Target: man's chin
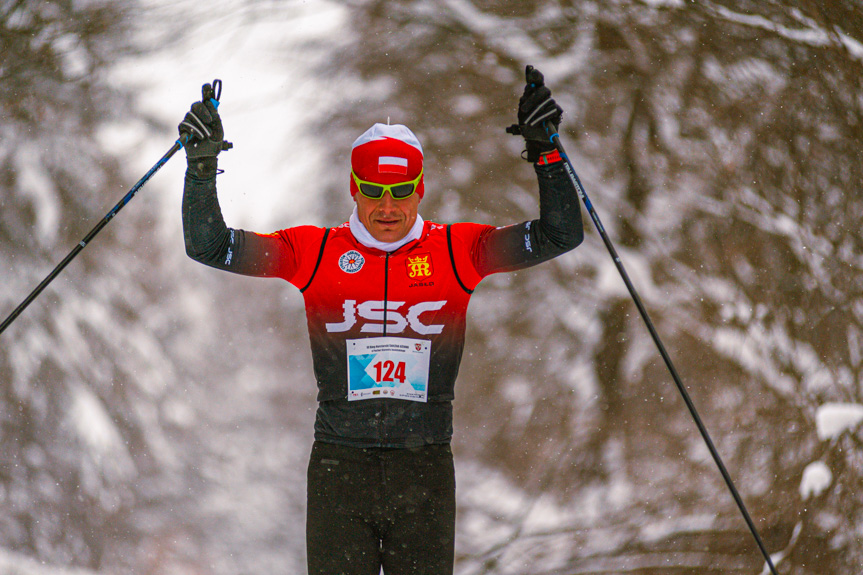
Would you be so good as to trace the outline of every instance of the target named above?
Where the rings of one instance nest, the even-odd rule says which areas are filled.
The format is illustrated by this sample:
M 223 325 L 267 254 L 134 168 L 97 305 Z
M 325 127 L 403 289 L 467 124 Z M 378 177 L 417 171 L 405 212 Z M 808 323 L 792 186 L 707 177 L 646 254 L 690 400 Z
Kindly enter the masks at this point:
M 370 231 L 375 239 L 382 242 L 389 243 L 400 240 L 405 235 L 402 230 L 388 226 L 375 226 L 375 229 Z

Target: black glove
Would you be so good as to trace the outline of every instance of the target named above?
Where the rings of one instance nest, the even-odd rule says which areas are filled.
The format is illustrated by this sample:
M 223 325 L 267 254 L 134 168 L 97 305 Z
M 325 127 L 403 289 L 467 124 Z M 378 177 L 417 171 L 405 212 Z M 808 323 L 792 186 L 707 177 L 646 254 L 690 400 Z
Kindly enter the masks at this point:
M 549 88 L 545 86 L 543 75 L 532 66 L 528 65 L 525 72 L 526 85 L 523 94 L 519 100 L 517 133 L 521 134 L 525 139 L 527 155 L 526 159 L 531 162 L 537 162 L 541 154 L 553 151 L 556 147 L 550 138 L 555 134 L 560 123 L 563 111 L 551 96 Z
M 190 165 L 195 161 L 200 162 L 207 159 L 213 159 L 202 163 L 211 164 L 215 170 L 215 159 L 222 150 L 230 149 L 233 145 L 224 140 L 224 131 L 221 119 L 217 111 L 218 101 L 214 88 L 211 84 L 204 84 L 202 88 L 202 100 L 194 103 L 178 127 L 181 139 L 186 138 L 186 143 L 184 147 Z M 215 80 L 213 84 L 220 88 L 221 80 Z

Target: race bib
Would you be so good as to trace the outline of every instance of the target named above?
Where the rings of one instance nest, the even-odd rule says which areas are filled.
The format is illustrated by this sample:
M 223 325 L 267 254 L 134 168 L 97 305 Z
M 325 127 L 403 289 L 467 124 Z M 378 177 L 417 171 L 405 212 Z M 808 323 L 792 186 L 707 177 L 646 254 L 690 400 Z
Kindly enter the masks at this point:
M 395 337 L 379 337 L 347 340 L 348 384 L 348 401 L 376 398 L 389 398 L 423 402 L 427 402 L 430 355 L 430 341 Z

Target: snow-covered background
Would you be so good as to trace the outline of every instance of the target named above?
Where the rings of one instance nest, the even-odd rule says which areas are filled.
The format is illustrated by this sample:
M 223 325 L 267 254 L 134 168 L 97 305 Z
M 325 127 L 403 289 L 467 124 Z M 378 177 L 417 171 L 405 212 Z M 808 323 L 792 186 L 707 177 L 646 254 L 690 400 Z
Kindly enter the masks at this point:
M 175 126 L 207 80 L 223 79 L 222 114 L 232 149 L 220 158 L 219 196 L 229 225 L 265 232 L 300 223 L 338 225 L 348 216 L 347 152 L 354 137 L 376 120 L 407 123 L 421 136 L 427 157 L 426 218 L 441 221 L 473 220 L 501 225 L 536 217 L 535 181 L 517 139 L 507 135 L 528 62 L 542 70 L 565 112 L 563 132 L 567 149 L 782 574 L 854 573 L 863 562 L 863 503 L 859 496 L 863 410 L 863 251 L 858 228 L 863 215 L 863 10 L 859 2 L 835 0 L 801 8 L 794 2 L 614 2 L 233 0 L 18 2 L 0 1 L 0 313 L 4 318 L 173 143 Z M 184 160 L 170 161 L 64 273 L 0 336 L 0 574 L 21 575 L 303 573 L 305 465 L 311 442 L 314 396 L 301 296 L 285 283 L 235 277 L 196 265 L 183 252 L 179 213 Z M 575 252 L 526 272 L 488 278 L 471 301 L 468 344 L 458 386 L 455 443 L 460 504 L 456 571 L 463 575 L 627 573 L 755 574 L 764 563 L 588 217 L 587 241 Z

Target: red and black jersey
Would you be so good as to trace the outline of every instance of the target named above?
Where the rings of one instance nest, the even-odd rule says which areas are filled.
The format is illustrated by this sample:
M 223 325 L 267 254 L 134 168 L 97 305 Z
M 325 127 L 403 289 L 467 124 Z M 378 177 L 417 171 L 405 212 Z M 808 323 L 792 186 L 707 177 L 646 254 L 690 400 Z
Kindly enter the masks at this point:
M 399 447 L 448 442 L 452 434 L 452 407 L 454 388 L 464 345 L 467 309 L 472 290 L 490 273 L 521 269 L 555 257 L 579 244 L 583 234 L 578 199 L 561 165 L 536 166 L 540 184 L 540 219 L 502 228 L 471 223 L 441 224 L 425 221 L 420 238 L 388 253 L 357 242 L 347 223 L 334 228 L 299 226 L 264 235 L 225 227 L 215 194 L 215 180 L 199 180 L 187 172 L 183 209 L 187 253 L 196 260 L 218 268 L 247 275 L 284 278 L 299 289 L 304 297 L 319 403 L 314 433 L 318 440 L 364 447 Z M 381 397 L 354 401 L 349 398 L 349 342 L 378 337 L 401 338 L 415 346 L 429 345 L 427 388 L 421 402 Z

